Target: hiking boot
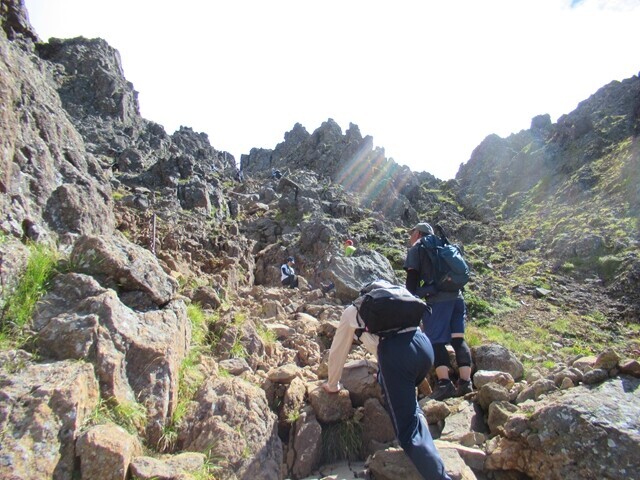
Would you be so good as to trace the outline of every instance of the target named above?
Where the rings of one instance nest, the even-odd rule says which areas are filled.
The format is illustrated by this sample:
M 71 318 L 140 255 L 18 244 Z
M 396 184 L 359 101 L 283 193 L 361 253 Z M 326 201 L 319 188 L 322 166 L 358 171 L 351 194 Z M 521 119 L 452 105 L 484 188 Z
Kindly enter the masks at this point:
M 447 379 L 448 380 L 438 380 L 437 384 L 435 389 L 429 398 L 435 400 L 442 401 L 448 398 L 454 397 L 456 394 L 456 389 L 454 385 L 451 381 Z
M 457 383 L 456 393 L 455 396 L 458 397 L 462 397 L 469 393 L 473 391 L 472 381 L 470 380 L 465 380 L 459 379 Z

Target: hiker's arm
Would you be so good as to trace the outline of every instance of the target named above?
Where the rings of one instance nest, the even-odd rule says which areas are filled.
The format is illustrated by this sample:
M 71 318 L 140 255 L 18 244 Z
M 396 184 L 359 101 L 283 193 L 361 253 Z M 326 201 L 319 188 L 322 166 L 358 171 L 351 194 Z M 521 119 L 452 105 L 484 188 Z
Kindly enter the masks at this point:
M 409 292 L 416 296 L 420 298 L 426 298 L 437 293 L 437 288 L 433 285 L 419 286 L 419 275 L 417 270 L 411 269 L 407 271 L 407 278 L 405 286 Z
M 414 269 L 408 269 L 407 272 L 407 277 L 405 287 L 409 292 L 415 295 L 418 287 L 419 277 L 419 272 Z
M 338 392 L 341 388 L 339 383 L 346 359 L 350 350 L 356 328 L 352 325 L 356 324 L 355 319 L 358 310 L 353 306 L 349 306 L 343 312 L 340 323 L 335 333 L 331 347 L 328 362 L 328 382 L 322 387 L 327 391 L 331 393 Z

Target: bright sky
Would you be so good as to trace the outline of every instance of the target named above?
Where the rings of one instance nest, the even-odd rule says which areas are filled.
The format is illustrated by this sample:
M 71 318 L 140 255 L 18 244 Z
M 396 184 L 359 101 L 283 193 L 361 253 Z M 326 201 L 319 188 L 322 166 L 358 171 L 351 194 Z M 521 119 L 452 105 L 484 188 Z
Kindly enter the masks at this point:
M 503 137 L 529 127 L 533 116 L 548 113 L 554 122 L 607 83 L 639 73 L 638 30 L 640 23 L 640 0 L 321 0 L 25 0 L 32 25 L 41 38 L 101 37 L 120 52 L 125 75 L 138 92 L 142 116 L 163 125 L 171 135 L 181 124 L 208 134 L 212 147 L 232 153 L 238 161 L 254 147 L 273 149 L 297 121 L 311 133 L 331 117 L 346 131 L 350 122 L 359 125 L 362 135 L 372 135 L 376 146 L 384 147 L 387 156 L 415 171 L 427 171 L 442 179 L 452 178 L 485 136 L 495 133 Z

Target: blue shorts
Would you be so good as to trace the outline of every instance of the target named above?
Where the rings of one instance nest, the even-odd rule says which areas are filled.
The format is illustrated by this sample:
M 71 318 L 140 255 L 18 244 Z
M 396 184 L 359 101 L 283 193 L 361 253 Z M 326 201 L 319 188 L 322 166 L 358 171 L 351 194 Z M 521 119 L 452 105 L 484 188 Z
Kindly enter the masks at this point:
M 436 302 L 431 304 L 432 309 L 431 314 L 428 310 L 423 318 L 423 329 L 432 344 L 441 343 L 450 343 L 452 334 L 457 333 L 464 333 L 465 328 L 466 307 L 463 298 L 455 298 L 457 299 L 440 302 Z

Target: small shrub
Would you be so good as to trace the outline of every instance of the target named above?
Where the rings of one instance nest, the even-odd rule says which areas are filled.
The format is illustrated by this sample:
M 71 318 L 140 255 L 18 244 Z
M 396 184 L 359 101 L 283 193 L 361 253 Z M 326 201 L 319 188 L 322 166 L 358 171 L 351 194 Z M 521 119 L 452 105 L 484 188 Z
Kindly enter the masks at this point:
M 573 272 L 576 268 L 576 267 L 573 263 L 566 261 L 568 262 L 565 262 L 561 265 L 560 270 L 565 273 L 569 273 Z
M 286 421 L 287 423 L 292 424 L 296 422 L 300 417 L 300 411 L 298 410 L 293 410 L 295 411 L 291 411 L 287 414 Z
M 607 282 L 612 281 L 620 267 L 624 262 L 624 258 L 612 255 L 608 255 L 599 258 L 597 262 L 597 269 L 600 276 Z

